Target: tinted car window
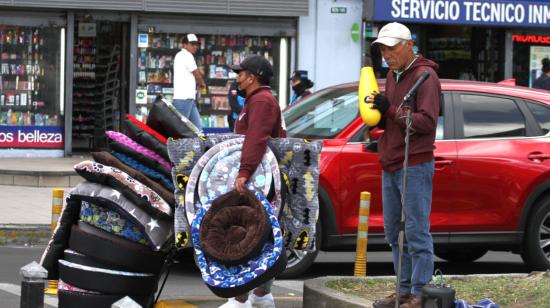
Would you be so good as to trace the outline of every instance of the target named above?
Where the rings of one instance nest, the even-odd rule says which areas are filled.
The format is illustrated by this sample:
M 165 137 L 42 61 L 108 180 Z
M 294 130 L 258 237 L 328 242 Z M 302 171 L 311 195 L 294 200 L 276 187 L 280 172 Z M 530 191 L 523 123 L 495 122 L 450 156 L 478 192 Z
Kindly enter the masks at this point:
M 520 110 L 513 100 L 499 97 L 470 94 L 460 94 L 460 100 L 462 105 L 464 126 L 464 138 L 512 137 L 525 136 L 526 132 L 525 120 Z
M 543 134 L 547 134 L 550 130 L 550 109 L 546 106 L 537 103 L 531 102 L 527 102 L 527 105 L 530 110 L 534 116 L 543 132 Z
M 335 89 L 328 89 L 309 96 L 284 112 L 284 116 L 288 135 L 294 137 L 320 139 L 329 139 L 334 137 L 338 134 L 354 120 L 359 115 L 358 105 L 357 88 L 337 88 Z

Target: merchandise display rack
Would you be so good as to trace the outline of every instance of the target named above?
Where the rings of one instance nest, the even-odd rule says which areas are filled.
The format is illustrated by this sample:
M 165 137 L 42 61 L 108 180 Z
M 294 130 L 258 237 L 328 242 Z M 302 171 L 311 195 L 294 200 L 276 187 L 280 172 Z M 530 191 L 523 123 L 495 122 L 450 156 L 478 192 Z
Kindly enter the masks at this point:
M 104 148 L 106 146 L 105 131 L 110 130 L 118 130 L 118 113 L 120 94 L 120 75 L 119 71 L 121 51 L 119 44 L 113 44 L 106 38 L 104 42 L 95 37 L 79 37 L 75 30 L 74 63 L 73 104 L 73 139 L 79 139 L 87 141 L 87 148 L 92 149 Z

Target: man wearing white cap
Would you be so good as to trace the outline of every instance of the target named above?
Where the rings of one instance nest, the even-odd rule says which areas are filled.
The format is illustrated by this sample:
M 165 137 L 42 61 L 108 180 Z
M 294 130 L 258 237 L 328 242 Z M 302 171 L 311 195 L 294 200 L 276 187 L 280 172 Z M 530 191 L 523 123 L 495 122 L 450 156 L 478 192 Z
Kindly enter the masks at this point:
M 199 41 L 195 34 L 191 33 L 183 36 L 182 41 L 182 49 L 176 55 L 174 61 L 174 77 L 173 84 L 174 88 L 173 103 L 175 107 L 180 113 L 191 121 L 197 128 L 202 129 L 200 117 L 196 104 L 196 97 L 197 87 L 203 88 L 206 86 L 201 74 L 198 69 L 193 55 L 196 53 L 199 47 Z
M 376 308 L 394 307 L 397 300 L 402 308 L 421 307 L 421 295 L 422 287 L 431 281 L 433 270 L 433 241 L 429 231 L 432 194 L 432 180 L 434 172 L 434 143 L 439 112 L 441 88 L 437 73 L 438 65 L 432 61 L 414 53 L 411 32 L 406 26 L 395 22 L 385 25 L 380 31 L 378 37 L 373 43 L 379 47 L 382 55 L 390 69 L 387 75 L 385 95 L 374 93 L 366 100 L 374 103 L 375 108 L 381 112 L 382 118 L 377 127 L 384 128 L 384 133 L 378 143 L 379 160 L 382 167 L 382 193 L 385 236 L 392 249 L 394 268 L 396 273 L 400 259 L 399 254 L 398 238 L 400 229 L 403 168 L 405 149 L 406 108 L 402 104 L 406 95 L 421 75 L 428 71 L 430 77 L 419 87 L 410 104 L 412 123 L 408 157 L 406 201 L 404 206 L 405 218 L 404 232 L 405 236 L 403 251 L 399 293 L 377 301 L 372 305 Z

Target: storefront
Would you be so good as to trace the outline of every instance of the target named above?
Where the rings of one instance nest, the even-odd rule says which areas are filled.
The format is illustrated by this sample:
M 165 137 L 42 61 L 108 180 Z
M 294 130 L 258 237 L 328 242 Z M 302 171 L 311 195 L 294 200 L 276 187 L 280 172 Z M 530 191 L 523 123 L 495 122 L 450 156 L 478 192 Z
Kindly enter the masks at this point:
M 446 1 L 396 0 L 389 1 L 375 0 L 370 2 L 370 11 L 366 11 L 366 52 L 372 56 L 375 68 L 383 77 L 387 71 L 387 67 L 383 62 L 376 48 L 371 48 L 369 43 L 375 39 L 377 32 L 386 22 L 395 21 L 407 24 L 413 33 L 416 47 L 418 52 L 436 61 L 440 66 L 440 77 L 445 78 L 474 80 L 496 82 L 506 79 L 515 78 L 518 85 L 529 86 L 540 67 L 540 58 L 550 53 L 545 45 L 550 46 L 545 37 L 550 36 L 550 31 L 547 26 L 550 20 L 550 2 L 546 0 L 516 1 L 497 0 L 493 1 L 466 1 L 462 0 Z M 533 62 L 534 58 L 538 59 L 538 65 Z
M 264 56 L 274 65 L 274 78 L 271 84 L 275 94 L 282 103 L 287 101 L 289 54 L 289 40 L 296 35 L 296 18 L 223 17 L 215 16 L 174 16 L 140 15 L 138 24 L 136 81 L 135 100 L 137 117 L 143 120 L 147 115 L 149 108 L 159 94 L 171 101 L 173 90 L 173 61 L 176 53 L 180 51 L 182 36 L 187 33 L 196 33 L 201 44 L 195 57 L 198 67 L 202 74 L 207 86 L 200 94 L 197 101 L 204 131 L 208 133 L 228 132 L 227 118 L 230 113 L 228 98 L 229 87 L 237 76 L 228 66 L 240 63 L 247 55 L 256 54 Z
M 119 130 L 125 113 L 132 113 L 145 120 L 150 106 L 159 93 L 170 99 L 173 92 L 171 69 L 174 55 L 180 48 L 181 36 L 186 33 L 195 32 L 201 40 L 201 49 L 195 58 L 206 79 L 207 88 L 197 99 L 206 132 L 227 131 L 227 116 L 229 112 L 227 97 L 228 87 L 235 77 L 227 66 L 239 62 L 249 53 L 262 54 L 274 64 L 275 76 L 272 86 L 283 107 L 288 99 L 288 78 L 294 52 L 298 16 L 307 15 L 309 1 L 218 1 L 214 4 L 210 1 L 133 0 L 106 3 L 99 0 L 90 0 L 85 3 L 65 0 L 31 2 L 14 0 L 0 7 L 0 157 L 61 156 L 75 152 L 106 149 L 105 130 Z
M 0 14 L 0 150 L 0 156 L 25 156 L 30 154 L 37 156 L 63 156 L 65 138 L 64 123 L 65 112 L 64 89 L 64 68 L 65 20 L 62 14 L 22 13 L 14 11 L 3 10 Z

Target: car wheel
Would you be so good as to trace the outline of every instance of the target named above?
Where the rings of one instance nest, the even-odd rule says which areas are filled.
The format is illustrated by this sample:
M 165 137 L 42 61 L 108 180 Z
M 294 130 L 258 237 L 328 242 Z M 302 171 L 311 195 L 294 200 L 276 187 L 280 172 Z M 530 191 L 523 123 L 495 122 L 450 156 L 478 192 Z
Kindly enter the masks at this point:
M 524 261 L 529 268 L 533 270 L 538 270 L 542 271 L 550 268 L 550 198 L 546 197 L 537 204 L 537 208 L 530 216 L 526 229 L 524 246 L 521 255 Z
M 310 251 L 296 250 L 289 248 L 286 249 L 287 257 L 288 262 L 285 271 L 277 276 L 277 278 L 286 279 L 294 278 L 299 276 L 305 272 L 314 262 L 318 254 L 321 244 L 322 232 L 321 225 L 319 220 L 316 226 L 316 243 L 314 251 Z
M 488 250 L 483 248 L 467 248 L 463 249 L 451 249 L 447 251 L 443 252 L 435 252 L 436 256 L 449 262 L 456 263 L 467 263 L 472 262 L 480 258 L 487 253 Z

